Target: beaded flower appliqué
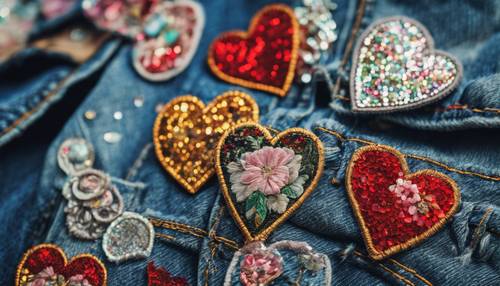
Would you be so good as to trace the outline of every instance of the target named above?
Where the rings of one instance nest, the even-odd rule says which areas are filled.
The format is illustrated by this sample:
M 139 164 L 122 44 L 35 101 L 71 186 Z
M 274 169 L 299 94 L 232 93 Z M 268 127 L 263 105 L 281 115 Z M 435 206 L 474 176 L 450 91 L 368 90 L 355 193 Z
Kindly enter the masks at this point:
M 415 20 L 404 17 L 391 17 L 380 20 L 369 26 L 359 38 L 354 51 L 350 83 L 350 89 L 352 110 L 356 112 L 389 112 L 413 108 L 441 99 L 452 91 L 458 84 L 461 78 L 462 68 L 460 63 L 455 57 L 442 51 L 434 50 L 433 38 L 424 26 Z

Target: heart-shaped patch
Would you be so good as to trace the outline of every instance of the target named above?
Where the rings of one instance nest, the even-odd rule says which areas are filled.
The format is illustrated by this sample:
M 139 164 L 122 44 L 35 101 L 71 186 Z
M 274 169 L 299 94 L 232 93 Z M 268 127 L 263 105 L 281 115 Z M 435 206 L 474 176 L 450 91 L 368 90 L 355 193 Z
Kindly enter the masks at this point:
M 399 16 L 385 18 L 369 26 L 359 38 L 354 51 L 350 82 L 351 105 L 354 112 L 389 112 L 414 108 L 439 100 L 451 92 L 459 83 L 462 73 L 462 67 L 459 61 L 451 55 L 439 50 L 434 50 L 434 45 L 432 37 L 425 27 L 415 20 Z
M 286 240 L 276 242 L 267 247 L 261 242 L 253 242 L 246 245 L 235 253 L 227 270 L 223 286 L 238 285 L 250 286 L 263 285 L 301 285 L 305 284 L 310 285 L 319 285 L 330 286 L 332 270 L 330 261 L 327 255 L 315 252 L 311 246 L 304 242 Z M 289 283 L 292 281 L 296 283 Z
M 409 248 L 436 233 L 457 210 L 460 202 L 460 192 L 455 182 L 447 176 L 434 170 L 421 170 L 414 173 L 410 173 L 403 154 L 392 148 L 381 145 L 370 145 L 358 149 L 353 155 L 346 173 L 346 186 L 349 198 L 363 235 L 368 252 L 373 259 L 381 259 Z
M 187 0 L 170 1 L 164 2 L 155 6 L 152 12 L 144 19 L 143 31 L 138 37 L 138 41 L 134 47 L 133 56 L 133 63 L 136 70 L 140 75 L 149 80 L 156 81 L 160 81 L 167 80 L 181 73 L 190 63 L 194 55 L 199 43 L 204 25 L 205 19 L 203 9 L 201 5 L 193 1 Z
M 265 240 L 273 230 L 286 220 L 305 200 L 314 189 L 322 173 L 324 164 L 324 154 L 322 142 L 312 133 L 304 129 L 298 128 L 287 129 L 273 137 L 267 129 L 257 124 L 249 123 L 236 126 L 225 134 L 221 139 L 217 148 L 216 161 L 217 173 L 223 194 L 232 215 L 247 241 Z
M 251 96 L 239 91 L 230 91 L 218 96 L 207 106 L 195 96 L 179 96 L 164 106 L 156 119 L 153 130 L 154 142 L 157 157 L 166 171 L 190 193 L 195 194 L 215 172 L 214 165 L 214 152 L 219 139 L 223 133 L 238 123 L 251 122 L 259 122 L 259 111 L 258 106 Z
M 280 4 L 273 4 L 263 8 L 253 17 L 248 32 L 242 31 L 232 31 L 223 33 L 213 41 L 208 54 L 208 64 L 217 77 L 228 82 L 246 87 L 267 91 L 281 96 L 285 96 L 293 81 L 298 54 L 299 42 L 299 26 L 293 12 L 288 6 Z
M 18 266 L 16 274 L 16 286 L 39 285 L 82 285 L 103 286 L 107 284 L 107 272 L 105 266 L 99 259 L 92 255 L 88 254 L 81 254 L 74 257 L 68 262 L 63 250 L 56 245 L 50 244 L 40 244 L 28 250 L 24 255 Z

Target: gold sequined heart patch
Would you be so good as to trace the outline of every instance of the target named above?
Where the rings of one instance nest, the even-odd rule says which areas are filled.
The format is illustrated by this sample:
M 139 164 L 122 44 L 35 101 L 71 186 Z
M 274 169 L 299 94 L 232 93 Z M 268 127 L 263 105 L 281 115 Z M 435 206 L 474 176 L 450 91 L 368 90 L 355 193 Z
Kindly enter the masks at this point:
M 215 150 L 219 139 L 225 132 L 237 124 L 248 122 L 259 122 L 259 107 L 251 96 L 239 91 L 229 91 L 218 96 L 206 106 L 199 98 L 189 95 L 177 97 L 165 105 L 157 117 L 153 129 L 153 139 L 155 147 L 156 155 L 165 170 L 171 175 L 190 193 L 195 194 L 211 176 L 215 174 L 214 161 Z

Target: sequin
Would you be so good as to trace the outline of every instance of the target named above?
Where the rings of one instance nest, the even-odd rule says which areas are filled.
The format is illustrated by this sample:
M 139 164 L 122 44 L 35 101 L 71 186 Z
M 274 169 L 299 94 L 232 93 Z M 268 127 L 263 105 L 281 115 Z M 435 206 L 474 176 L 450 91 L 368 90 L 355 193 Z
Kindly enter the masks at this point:
M 410 174 L 403 155 L 391 148 L 383 146 L 369 146 L 358 149 L 354 154 L 347 171 L 347 190 L 356 215 L 361 225 L 369 253 L 374 259 L 380 259 L 410 247 L 433 234 L 445 224 L 447 219 L 451 217 L 457 209 L 460 199 L 460 193 L 456 184 L 453 180 L 441 173 L 431 170 L 421 170 Z
M 69 138 L 64 141 L 59 148 L 57 157 L 58 165 L 66 174 L 71 175 L 79 171 L 89 168 L 93 165 L 95 157 L 94 152 L 93 146 L 88 142 L 84 139 L 80 138 Z
M 439 50 L 434 50 L 432 37 L 423 25 L 416 21 L 405 17 L 393 17 L 383 19 L 371 25 L 360 37 L 355 49 L 350 81 L 352 109 L 358 112 L 388 112 L 419 107 L 425 104 L 441 99 L 452 91 L 460 81 L 462 68 L 460 62 L 451 55 Z
M 302 83 L 306 84 L 311 81 L 315 66 L 322 62 L 320 61 L 328 56 L 337 38 L 336 23 L 333 18 L 331 11 L 335 6 L 324 0 L 303 0 L 303 6 L 295 7 L 294 11 L 300 25 L 300 43 L 299 56 L 296 69 L 296 76 Z
M 283 97 L 288 92 L 294 77 L 299 44 L 299 27 L 293 12 L 288 6 L 279 4 L 267 5 L 253 17 L 248 32 L 238 31 L 225 32 L 213 41 L 208 53 L 208 64 L 216 76 L 228 82 L 277 94 Z
M 152 225 L 147 219 L 136 213 L 128 212 L 124 212 L 122 215 L 109 225 L 103 237 L 102 247 L 108 259 L 113 262 L 122 262 L 131 259 L 136 259 L 145 258 L 149 256 L 152 250 L 154 241 L 154 230 Z
M 205 21 L 203 7 L 196 2 L 188 0 L 181 1 L 165 2 L 154 7 L 153 11 L 144 19 L 144 31 L 138 35 L 138 42 L 134 48 L 133 55 L 133 61 L 135 69 L 140 75 L 149 80 L 156 81 L 160 81 L 167 80 L 181 73 L 189 64 L 196 50 L 200 40 Z
M 0 61 L 3 61 L 22 48 L 26 42 L 38 12 L 38 7 L 36 1 L 26 1 L 4 0 L 0 2 Z
M 53 244 L 40 244 L 28 250 L 23 256 L 17 268 L 15 286 L 22 286 L 45 285 L 95 286 L 105 286 L 107 283 L 107 271 L 103 263 L 96 257 L 90 254 L 80 254 L 74 257 L 68 262 L 64 252 L 61 248 Z
M 299 128 L 292 128 L 284 131 L 273 137 L 268 130 L 258 124 L 247 123 L 235 126 L 220 139 L 216 153 L 216 163 L 217 173 L 224 197 L 232 215 L 238 224 L 246 239 L 250 241 L 263 240 L 282 222 L 298 208 L 314 189 L 323 171 L 324 160 L 323 147 L 320 141 L 312 132 Z
M 189 285 L 186 278 L 181 277 L 175 277 L 170 274 L 165 268 L 161 267 L 156 267 L 152 261 L 148 263 L 147 268 L 148 286 L 187 286 Z
M 135 107 L 140 108 L 144 105 L 144 97 L 142 96 L 137 96 L 136 98 L 135 96 L 133 102 Z
M 89 120 L 90 121 L 95 119 L 97 115 L 97 113 L 93 110 L 89 110 L 85 111 L 84 115 L 85 119 Z
M 102 29 L 114 31 L 127 36 L 134 38 L 141 32 L 143 19 L 150 13 L 152 8 L 154 7 L 158 0 L 84 0 L 82 3 L 82 7 L 86 16 Z
M 122 136 L 120 133 L 116 132 L 107 132 L 103 134 L 103 138 L 107 143 L 114 144 L 120 142 L 122 138 Z
M 195 193 L 215 173 L 213 159 L 215 147 L 222 134 L 236 124 L 246 122 L 257 122 L 259 118 L 259 112 L 258 107 L 254 100 L 248 95 L 238 91 L 230 91 L 216 97 L 213 101 L 206 106 L 198 98 L 191 96 L 184 96 L 178 97 L 167 104 L 157 117 L 153 130 L 156 155 L 163 167 L 190 193 Z
M 123 113 L 121 111 L 117 111 L 113 113 L 113 118 L 118 121 L 122 119 L 123 117 Z
M 64 185 L 62 194 L 68 201 L 64 211 L 66 215 L 66 224 L 70 233 L 78 238 L 92 240 L 100 238 L 106 229 L 107 225 L 122 214 L 124 206 L 123 200 L 121 195 L 117 188 L 110 182 L 110 178 L 105 174 L 99 171 L 92 169 L 87 169 L 77 173 Z

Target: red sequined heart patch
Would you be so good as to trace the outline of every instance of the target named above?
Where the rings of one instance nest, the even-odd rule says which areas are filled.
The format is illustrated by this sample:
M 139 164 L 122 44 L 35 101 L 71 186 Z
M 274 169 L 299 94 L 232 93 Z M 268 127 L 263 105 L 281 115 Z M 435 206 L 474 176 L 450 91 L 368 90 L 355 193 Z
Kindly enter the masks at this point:
M 16 276 L 16 286 L 30 285 L 31 282 L 34 285 L 45 285 L 50 282 L 56 285 L 67 283 L 79 283 L 82 285 L 102 286 L 107 284 L 107 272 L 105 266 L 99 259 L 92 255 L 88 254 L 81 254 L 74 257 L 68 262 L 63 250 L 56 245 L 50 244 L 40 244 L 28 250 L 24 255 L 18 266 Z
M 266 6 L 253 17 L 248 32 L 240 31 L 232 31 L 224 33 L 214 40 L 209 50 L 208 63 L 212 71 L 220 78 L 226 81 L 246 87 L 262 90 L 283 96 L 287 93 L 293 80 L 299 45 L 299 26 L 292 10 L 287 5 L 275 4 Z
M 153 262 L 149 262 L 147 268 L 148 286 L 187 286 L 189 285 L 186 278 L 181 277 L 174 277 L 166 270 L 162 267 L 156 267 Z
M 380 259 L 409 248 L 437 232 L 456 211 L 460 201 L 460 192 L 455 182 L 450 178 L 443 174 L 433 170 L 421 170 L 411 174 L 403 155 L 396 150 L 387 146 L 374 145 L 360 148 L 354 154 L 349 165 L 346 176 L 346 186 L 350 200 L 359 223 L 370 256 L 374 259 Z

